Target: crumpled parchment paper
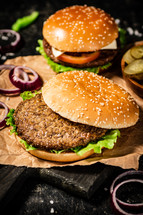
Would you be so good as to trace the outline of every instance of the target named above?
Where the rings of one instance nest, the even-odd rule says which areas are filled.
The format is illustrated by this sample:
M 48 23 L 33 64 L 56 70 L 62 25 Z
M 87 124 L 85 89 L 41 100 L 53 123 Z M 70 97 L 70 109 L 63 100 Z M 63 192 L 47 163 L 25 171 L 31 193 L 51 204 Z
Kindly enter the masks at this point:
M 121 137 L 120 137 L 112 150 L 105 149 L 102 154 L 98 155 L 98 154 L 93 155 L 86 159 L 79 161 L 71 163 L 62 163 L 46 161 L 35 157 L 30 154 L 21 147 L 17 142 L 14 134 L 10 135 L 10 127 L 6 127 L 0 130 L 0 164 L 20 166 L 35 167 L 48 168 L 56 166 L 63 166 L 72 165 L 70 166 L 79 165 L 90 165 L 99 162 L 109 165 L 118 166 L 126 169 L 131 168 L 138 169 L 140 156 L 143 154 L 143 100 L 139 97 L 129 88 L 127 86 L 124 80 L 114 72 L 112 75 L 110 73 L 110 78 L 115 82 L 127 90 L 134 98 L 140 107 L 140 118 L 136 125 L 132 127 L 120 130 L 121 132 Z M 5 61 L 6 64 L 20 65 L 24 65 L 30 67 L 36 71 L 37 71 L 44 81 L 44 83 L 51 78 L 56 75 L 47 64 L 45 59 L 41 56 L 37 55 L 31 56 L 19 57 Z M 8 96 L 0 95 L 0 101 L 4 102 L 9 108 L 13 108 L 15 109 L 18 104 L 23 99 L 19 96 Z M 0 73 L 0 88 L 11 88 L 13 87 L 10 82 L 8 76 L 8 72 Z

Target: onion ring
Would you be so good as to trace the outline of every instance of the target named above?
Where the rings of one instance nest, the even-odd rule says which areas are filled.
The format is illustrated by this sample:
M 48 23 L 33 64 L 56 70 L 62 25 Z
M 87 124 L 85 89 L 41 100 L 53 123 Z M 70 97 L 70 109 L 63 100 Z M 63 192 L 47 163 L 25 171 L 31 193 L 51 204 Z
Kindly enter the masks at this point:
M 43 84 L 41 79 L 39 75 L 32 69 L 28 67 L 24 66 L 18 66 L 14 67 L 10 72 L 9 75 L 10 80 L 14 86 L 18 87 L 19 88 L 23 91 L 29 90 L 31 91 L 40 89 L 42 85 Z M 32 73 L 34 75 L 34 79 L 32 80 L 25 80 L 25 79 L 23 80 L 18 77 L 17 74 L 19 74 L 20 71 L 23 71 L 24 73 L 24 70 L 28 70 L 28 73 Z
M 143 185 L 143 171 L 128 171 L 121 174 L 116 178 L 115 179 L 112 184 L 110 188 L 110 193 L 113 206 L 113 208 L 114 212 L 118 214 L 129 215 L 133 215 L 137 214 L 139 215 L 143 214 L 143 203 L 128 203 L 121 200 L 116 196 L 117 192 L 121 187 L 122 186 L 126 184 L 133 183 L 139 183 Z M 129 212 L 126 211 L 131 211 L 131 213 Z
M 12 89 L 4 89 L 0 88 L 0 93 L 3 94 L 18 94 L 22 92 L 20 88 Z M 3 64 L 5 65 L 0 65 L 0 71 L 3 70 L 10 70 L 10 71 L 16 67 L 13 65 L 7 65 Z M 28 75 L 27 74 L 27 73 L 22 70 L 20 70 L 19 73 L 20 76 L 26 81 L 30 80 L 29 79 Z
M 10 52 L 15 52 L 17 49 L 20 43 L 21 39 L 21 37 L 19 33 L 10 29 L 1 29 L 0 31 L 0 35 L 4 35 L 2 34 L 6 33 L 8 34 L 9 33 L 15 36 L 16 39 L 14 39 L 16 40 L 8 44 L 3 46 L 1 44 L 0 47 L 0 53 L 4 54 Z M 2 39 L 2 36 L 1 37 Z
M 4 117 L 0 120 L 0 128 L 4 127 L 5 125 L 6 127 L 6 121 L 5 120 L 9 111 L 9 107 L 8 109 L 7 105 L 0 101 L 0 107 L 3 107 L 5 109 L 5 113 Z

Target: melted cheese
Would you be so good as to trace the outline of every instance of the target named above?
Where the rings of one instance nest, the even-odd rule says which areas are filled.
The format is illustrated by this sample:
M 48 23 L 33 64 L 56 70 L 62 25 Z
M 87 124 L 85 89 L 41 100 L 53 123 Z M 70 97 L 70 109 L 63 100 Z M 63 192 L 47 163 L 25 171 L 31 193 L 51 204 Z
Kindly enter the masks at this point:
M 115 39 L 113 42 L 106 46 L 101 49 L 117 49 L 117 41 Z
M 102 48 L 102 50 L 105 49 L 117 49 L 117 43 L 115 39 L 113 42 L 106 46 Z M 53 47 L 52 48 L 52 52 L 55 57 L 57 57 L 63 54 L 65 52 L 61 51 L 60 51 L 56 49 Z
M 52 47 L 52 52 L 55 57 L 57 57 L 64 53 L 64 52 L 58 50 Z

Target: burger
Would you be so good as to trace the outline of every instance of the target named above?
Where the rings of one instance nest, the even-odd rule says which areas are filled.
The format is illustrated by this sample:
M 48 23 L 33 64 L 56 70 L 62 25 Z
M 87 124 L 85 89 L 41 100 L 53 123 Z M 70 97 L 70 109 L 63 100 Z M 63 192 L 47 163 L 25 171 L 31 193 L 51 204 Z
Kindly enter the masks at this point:
M 82 6 L 78 5 L 67 7 L 58 11 L 54 14 L 49 17 L 44 23 L 43 28 L 43 40 L 39 41 L 40 47 L 37 47 L 37 50 L 46 58 L 48 63 L 54 71 L 59 72 L 63 72 L 73 70 L 79 70 L 79 69 L 97 73 L 101 71 L 105 70 L 111 66 L 114 59 L 117 53 L 119 48 L 118 31 L 118 27 L 113 18 L 102 10 L 101 9 L 86 5 Z
M 64 73 L 61 73 L 55 76 L 44 85 L 42 89 L 42 93 L 38 93 L 34 95 L 30 92 L 24 92 L 22 96 L 24 99 L 17 107 L 12 116 L 13 127 L 15 131 L 18 141 L 28 152 L 37 157 L 46 160 L 62 162 L 72 162 L 86 158 L 90 156 L 94 156 L 102 153 L 102 150 L 108 150 L 113 148 L 118 136 L 120 136 L 120 133 L 118 129 L 133 126 L 138 121 L 139 115 L 139 108 L 131 96 L 123 89 L 110 80 L 102 76 L 84 71 L 79 71 L 75 70 Z

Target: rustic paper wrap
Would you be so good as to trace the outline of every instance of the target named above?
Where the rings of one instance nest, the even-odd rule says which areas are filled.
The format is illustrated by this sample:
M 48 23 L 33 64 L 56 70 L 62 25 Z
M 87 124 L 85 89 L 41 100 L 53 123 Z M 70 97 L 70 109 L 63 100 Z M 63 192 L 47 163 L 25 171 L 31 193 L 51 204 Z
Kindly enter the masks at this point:
M 112 76 L 110 72 L 109 74 L 110 78 L 130 92 L 140 107 L 140 118 L 138 122 L 135 126 L 125 129 L 121 129 L 121 136 L 115 145 L 114 149 L 110 150 L 103 150 L 103 153 L 100 155 L 94 155 L 84 160 L 66 164 L 62 163 L 46 161 L 39 159 L 31 155 L 22 148 L 17 142 L 14 134 L 10 135 L 10 127 L 7 127 L 1 130 L 0 131 L 0 164 L 13 165 L 20 166 L 35 167 L 48 168 L 56 166 L 77 165 L 90 165 L 99 162 L 106 164 L 115 166 L 119 166 L 126 169 L 131 168 L 138 169 L 139 161 L 138 163 L 140 157 L 143 153 L 143 100 L 133 93 L 132 90 L 127 87 L 125 81 L 117 75 L 115 70 L 112 74 Z M 30 67 L 37 71 L 44 81 L 44 83 L 49 79 L 56 75 L 50 68 L 47 64 L 45 60 L 42 56 L 27 56 L 25 57 L 18 57 L 14 59 L 8 60 L 7 59 L 6 64 L 22 65 Z M 0 101 L 6 103 L 9 108 L 13 108 L 15 109 L 18 104 L 22 100 L 20 96 L 6 96 L 0 95 Z M 0 87 L 7 88 L 13 87 L 12 86 L 8 79 L 8 75 L 7 71 L 0 75 Z

